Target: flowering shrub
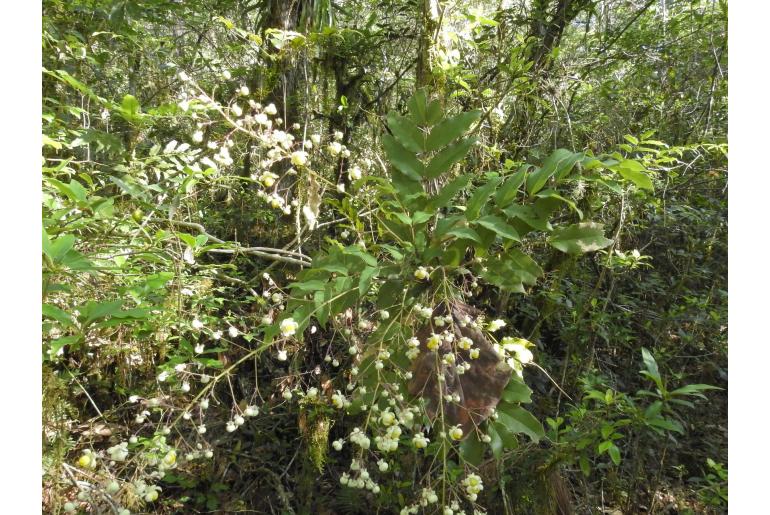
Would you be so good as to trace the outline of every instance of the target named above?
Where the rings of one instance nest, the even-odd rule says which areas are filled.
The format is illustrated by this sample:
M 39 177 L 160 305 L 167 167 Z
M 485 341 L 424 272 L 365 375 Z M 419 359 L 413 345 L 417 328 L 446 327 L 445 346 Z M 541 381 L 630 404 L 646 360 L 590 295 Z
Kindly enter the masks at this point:
M 217 320 L 214 306 L 202 302 L 209 285 L 192 274 L 163 272 L 125 288 L 138 307 L 123 309 L 124 301 L 89 302 L 68 314 L 60 291 L 47 282 L 45 315 L 52 321 L 45 358 L 56 363 L 109 327 L 161 334 L 156 390 L 146 395 L 130 394 L 125 408 L 134 413 L 132 432 L 103 450 L 86 449 L 76 464 L 108 487 L 88 483 L 82 501 L 130 507 L 157 501 L 163 489 L 157 484 L 173 470 L 214 458 L 210 427 L 236 434 L 249 420 L 265 414 L 258 390 L 240 402 L 229 387 L 232 405 L 225 421 L 209 415 L 214 402 L 219 416 L 229 404 L 215 394 L 241 366 L 266 353 L 295 367 L 307 338 L 323 337 L 329 377 L 323 384 L 311 379 L 278 381 L 272 402 L 296 407 L 314 465 L 320 469 L 325 463 L 332 420 L 344 414 L 359 423 L 330 446 L 350 458 L 349 470 L 339 477 L 340 484 L 376 494 L 396 488 L 391 479 L 409 454 L 421 461 L 420 489 L 403 492 L 402 514 L 436 503 L 445 513 L 484 512 L 477 499 L 484 486 L 476 468 L 487 451 L 496 457 L 517 446 L 520 433 L 536 442 L 545 434 L 540 422 L 521 406 L 531 401 L 531 392 L 523 381 L 525 367 L 534 364 L 533 344 L 517 335 L 506 334 L 507 322 L 470 307 L 469 301 L 484 283 L 515 294 L 536 283 L 543 270 L 524 250 L 528 235 L 570 255 L 594 251 L 610 245 L 599 224 L 588 222 L 553 226 L 549 217 L 563 204 L 583 216 L 576 206 L 553 189 L 560 183 L 602 180 L 601 169 L 621 174 L 639 164 L 619 157 L 605 160 L 563 150 L 555 151 L 540 167 L 507 163 L 501 172 L 448 176 L 478 142 L 466 134 L 481 118 L 478 110 L 447 117 L 441 105 L 421 89 L 410 99 L 408 115 L 390 113 L 382 140 L 390 178 L 368 174 L 379 155 L 357 156 L 347 175 L 351 186 L 330 184 L 317 170 L 331 159 L 352 157 L 336 132 L 324 146 L 320 134 L 303 139 L 300 125 L 284 130 L 275 105 L 254 101 L 247 86 L 239 86 L 230 102 L 218 103 L 184 72 L 178 74 L 185 88 L 177 107 L 195 121 L 190 143 L 158 145 L 112 180 L 125 194 L 169 215 L 170 225 L 198 230 L 198 235 L 159 230 L 152 242 L 176 250 L 175 262 L 191 272 L 204 253 L 247 252 L 303 267 L 292 283 L 282 287 L 264 272 L 264 287 L 253 329 L 234 319 Z M 174 220 L 178 198 L 201 184 L 227 179 L 238 134 L 255 144 L 259 155 L 258 170 L 245 178 L 277 216 L 292 216 L 310 232 L 317 227 L 327 189 L 345 195 L 345 202 L 375 204 L 368 212 L 345 209 L 344 231 L 312 259 L 300 253 L 234 245 L 209 234 L 201 225 Z M 133 250 L 90 260 L 74 249 L 75 237 L 69 233 L 53 237 L 79 209 L 94 214 L 87 222 L 94 227 L 113 218 L 113 200 L 92 195 L 77 179 L 64 183 L 50 175 L 46 179 L 49 221 L 43 235 L 48 279 L 92 273 L 101 266 L 126 267 Z M 257 345 L 229 365 L 216 356 L 242 339 Z M 138 212 L 120 227 L 126 232 L 162 219 Z M 146 359 L 127 345 L 128 361 L 141 366 Z M 471 188 L 466 204 L 454 204 L 456 195 Z
M 43 42 L 43 512 L 134 512 L 418 513 L 551 512 L 567 481 L 585 481 L 580 503 L 631 512 L 643 505 L 653 511 L 667 473 L 675 462 L 682 481 L 692 451 L 715 460 L 702 492 L 708 504 L 726 504 L 726 473 L 718 442 L 719 420 L 689 423 L 680 413 L 711 387 L 683 382 L 726 382 L 724 262 L 726 145 L 719 143 L 726 113 L 721 4 L 674 2 L 663 10 L 621 1 L 598 17 L 584 0 L 565 10 L 542 3 L 466 5 L 462 2 L 356 3 L 352 10 L 338 2 L 97 2 L 45 0 Z M 687 429 L 714 436 L 680 447 Z M 671 148 L 661 140 L 711 142 Z M 641 348 L 644 370 L 634 374 Z

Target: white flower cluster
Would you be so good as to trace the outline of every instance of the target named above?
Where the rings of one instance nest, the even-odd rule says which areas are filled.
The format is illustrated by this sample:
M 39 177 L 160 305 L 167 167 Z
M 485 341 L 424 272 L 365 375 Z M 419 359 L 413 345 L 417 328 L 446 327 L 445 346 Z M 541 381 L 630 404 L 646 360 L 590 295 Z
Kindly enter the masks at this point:
M 500 319 L 497 319 L 490 322 L 487 327 L 487 330 L 491 332 L 495 332 L 502 328 L 506 326 L 506 322 Z
M 458 393 L 453 393 L 455 394 L 447 394 L 443 397 L 446 402 L 450 403 L 454 402 L 455 403 L 459 403 L 461 399 Z
M 159 493 L 162 489 L 156 485 L 148 485 L 142 480 L 134 481 L 133 485 L 136 495 L 143 498 L 147 502 L 153 502 L 157 500 L 159 496 Z
M 423 318 L 428 319 L 432 316 L 433 312 L 433 308 L 423 306 L 418 303 L 414 305 L 414 310 L 417 315 Z
M 231 421 L 226 422 L 226 432 L 234 432 L 238 427 L 242 426 L 246 422 L 244 417 L 251 417 L 259 415 L 259 408 L 253 405 L 249 405 L 244 409 L 243 414 L 236 414 Z
M 350 434 L 350 441 L 358 445 L 363 449 L 370 449 L 370 440 L 363 431 L 362 431 L 356 426 Z
M 463 486 L 469 499 L 473 502 L 475 502 L 477 498 L 479 492 L 483 490 L 483 484 L 481 478 L 476 474 L 469 474 L 462 482 L 462 486 Z
M 333 406 L 338 409 L 343 409 L 349 407 L 351 403 L 338 389 L 335 394 L 332 395 L 331 400 Z
M 89 449 L 85 449 L 78 461 L 78 465 L 83 468 L 91 469 L 95 469 L 97 466 L 97 457 L 95 453 Z
M 127 458 L 129 453 L 128 448 L 128 442 L 121 442 L 120 444 L 113 446 L 106 450 L 109 455 L 111 460 L 118 462 L 122 462 Z
M 353 478 L 347 473 L 343 473 L 340 479 L 340 483 L 349 487 L 362 489 L 365 488 L 375 494 L 380 493 L 380 487 L 372 480 L 369 472 L 364 468 L 362 468 L 361 463 L 356 459 L 351 461 L 350 470 L 353 471 L 357 478 Z
M 291 318 L 287 318 L 282 321 L 280 325 L 280 329 L 282 336 L 287 337 L 293 336 L 299 328 L 299 324 Z
M 420 352 L 419 348 L 420 342 L 416 337 L 412 337 L 407 341 L 408 349 L 406 352 L 406 356 L 411 360 L 416 359 Z
M 356 181 L 361 179 L 363 175 L 363 173 L 359 165 L 355 165 L 348 170 L 348 175 L 351 182 Z
M 269 171 L 265 171 L 259 176 L 259 180 L 265 188 L 269 188 L 273 186 L 278 178 L 278 175 Z
M 433 332 L 426 342 L 427 349 L 433 351 L 437 350 L 440 346 L 443 339 L 442 335 L 434 333 Z
M 451 315 L 447 315 L 442 317 L 440 316 L 434 317 L 433 321 L 433 325 L 437 327 L 442 327 L 447 324 L 451 324 L 452 322 L 452 317 Z
M 420 505 L 425 506 L 429 504 L 433 504 L 438 502 L 438 497 L 436 493 L 433 489 L 429 488 L 423 488 L 421 495 Z
M 504 337 L 499 344 L 494 344 L 493 347 L 497 354 L 503 357 L 508 365 L 516 372 L 519 377 L 523 377 L 523 365 L 530 363 L 533 359 L 533 354 L 529 348 L 532 344 L 526 340 L 521 338 L 508 337 Z
M 414 447 L 418 449 L 426 448 L 430 440 L 421 432 L 415 434 L 412 440 Z
M 399 442 L 399 438 L 402 432 L 399 426 L 395 425 L 388 428 L 384 435 L 379 435 L 375 437 L 375 442 L 377 449 L 383 452 L 395 452 L 398 448 Z

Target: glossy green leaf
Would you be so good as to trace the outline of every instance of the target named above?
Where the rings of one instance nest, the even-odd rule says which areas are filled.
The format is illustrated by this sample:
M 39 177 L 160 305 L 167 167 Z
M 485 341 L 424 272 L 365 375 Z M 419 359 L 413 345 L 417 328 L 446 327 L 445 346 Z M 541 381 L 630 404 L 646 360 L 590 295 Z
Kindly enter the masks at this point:
M 412 180 L 419 181 L 424 173 L 424 169 L 423 165 L 416 157 L 414 153 L 405 148 L 394 138 L 388 134 L 384 134 L 382 138 L 383 147 L 389 160 L 393 165 L 396 168 Z
M 141 110 L 139 102 L 135 96 L 128 94 L 123 97 L 120 108 L 117 112 L 128 122 L 135 123 L 141 120 Z
M 61 324 L 66 327 L 73 325 L 72 316 L 68 313 L 53 305 L 44 303 L 42 306 L 42 313 L 45 318 L 52 319 L 57 321 Z
M 539 217 L 531 206 L 512 205 L 502 211 L 511 218 L 516 218 L 522 221 L 529 226 L 537 230 L 549 232 L 553 230 L 553 229 L 549 221 Z
M 502 399 L 509 403 L 530 403 L 532 391 L 524 382 L 524 381 L 517 376 L 513 375 L 503 391 L 502 395 Z
M 455 226 L 458 222 L 464 218 L 463 216 L 457 215 L 441 218 L 437 223 L 433 233 L 434 239 L 438 240 L 439 239 L 446 234 L 448 230 Z
M 451 145 L 440 152 L 433 158 L 425 169 L 423 174 L 426 178 L 433 179 L 448 171 L 455 164 L 463 159 L 471 148 L 478 140 L 474 137 L 468 137 L 463 139 L 456 143 Z
M 50 259 L 57 263 L 62 262 L 66 254 L 73 248 L 75 241 L 75 235 L 68 234 L 57 237 L 59 238 L 50 241 L 50 244 L 43 248 Z
M 327 283 L 327 280 L 314 279 L 316 280 L 311 280 L 299 282 L 295 282 L 288 285 L 288 287 L 297 292 L 302 293 L 311 292 L 324 289 Z
M 498 436 L 503 449 L 511 450 L 519 448 L 519 440 L 516 436 L 516 431 L 508 427 L 506 423 L 501 421 L 499 418 L 497 420 L 489 425 L 494 429 Z
M 368 292 L 370 287 L 373 280 L 376 276 L 379 270 L 375 267 L 366 267 L 361 274 L 358 287 L 359 291 L 359 295 L 364 296 Z
M 487 183 L 477 188 L 468 201 L 466 205 L 466 209 L 465 213 L 468 220 L 472 220 L 477 218 L 482 208 L 486 203 L 488 199 L 502 179 L 498 177 L 489 180 Z
M 482 241 L 478 233 L 472 229 L 468 227 L 456 227 L 446 232 L 447 235 L 451 235 L 455 236 L 459 239 L 468 239 L 480 243 Z
M 559 250 L 569 254 L 578 255 L 583 253 L 595 251 L 606 247 L 612 244 L 612 240 L 605 237 L 602 224 L 591 222 L 585 222 L 555 229 L 549 240 L 550 245 Z
M 509 176 L 496 192 L 494 197 L 496 205 L 501 208 L 506 208 L 515 198 L 521 185 L 523 184 L 526 176 L 526 171 L 522 169 Z
M 458 193 L 466 187 L 470 179 L 470 175 L 460 175 L 442 188 L 438 194 L 430 198 L 425 209 L 431 212 L 448 206 L 449 203 L 455 196 Z
M 583 216 L 582 212 L 573 201 L 562 196 L 553 190 L 549 189 L 547 190 L 543 190 L 535 195 L 539 198 L 552 198 L 558 200 L 566 205 L 572 209 L 578 216 L 582 220 Z
M 641 350 L 643 363 L 650 378 L 659 385 L 662 381 L 656 360 L 654 358 L 649 350 L 643 347 Z
M 654 187 L 652 181 L 649 176 L 645 173 L 646 169 L 642 164 L 634 160 L 625 160 L 610 168 L 620 174 L 624 179 L 633 183 L 641 189 L 653 191 Z
M 120 310 L 123 304 L 123 300 L 118 300 L 99 303 L 89 301 L 80 309 L 81 313 L 80 317 L 84 326 L 114 314 Z
M 432 126 L 439 122 L 443 117 L 443 111 L 441 103 L 438 99 L 435 99 L 428 104 L 426 115 L 426 119 L 427 125 Z
M 543 270 L 534 259 L 520 250 L 514 248 L 505 252 L 504 256 L 506 263 L 510 263 L 516 277 L 522 282 L 529 285 L 535 285 L 538 278 L 543 275 Z
M 581 455 L 579 459 L 579 465 L 582 472 L 586 477 L 590 476 L 591 468 L 590 463 L 586 456 Z
M 430 151 L 441 149 L 464 134 L 470 127 L 474 123 L 480 118 L 481 113 L 478 109 L 473 111 L 465 112 L 446 119 L 432 128 L 426 142 L 425 148 Z
M 674 390 L 669 393 L 673 396 L 682 395 L 690 395 L 704 397 L 699 393 L 703 391 L 714 390 L 721 390 L 721 388 L 706 384 L 691 384 Z
M 425 134 L 413 123 L 411 119 L 399 115 L 392 110 L 387 117 L 388 126 L 393 135 L 404 148 L 415 153 L 419 153 L 425 151 Z
M 423 126 L 428 125 L 427 112 L 428 108 L 427 95 L 425 89 L 423 88 L 417 90 L 409 100 L 407 105 L 412 118 L 415 124 Z
M 501 458 L 504 447 L 504 443 L 501 436 L 493 423 L 490 423 L 487 432 L 491 439 L 490 444 L 493 456 L 497 459 Z
M 484 456 L 485 446 L 478 438 L 475 431 L 473 431 L 462 441 L 459 448 L 461 457 L 466 461 L 472 465 L 477 466 L 480 464 Z
M 523 433 L 530 437 L 532 441 L 537 442 L 546 434 L 541 423 L 528 411 L 520 407 L 505 403 L 498 405 L 498 421 L 503 424 L 506 428 L 515 433 Z
M 488 215 L 478 219 L 474 223 L 478 224 L 491 230 L 502 237 L 508 239 L 515 241 L 520 241 L 519 235 L 515 229 L 501 218 L 494 215 Z
M 527 177 L 527 190 L 528 194 L 533 195 L 542 189 L 552 176 L 559 178 L 566 176 L 575 164 L 585 156 L 581 153 L 574 153 L 565 149 L 557 149 L 546 159 L 541 167 Z

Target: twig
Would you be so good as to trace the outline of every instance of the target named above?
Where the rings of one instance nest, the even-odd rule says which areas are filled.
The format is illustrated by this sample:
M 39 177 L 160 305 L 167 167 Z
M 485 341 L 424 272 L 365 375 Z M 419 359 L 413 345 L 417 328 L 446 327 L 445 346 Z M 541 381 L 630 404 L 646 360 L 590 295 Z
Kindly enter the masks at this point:
M 301 253 L 287 250 L 265 247 L 241 247 L 239 243 L 235 242 L 228 242 L 217 237 L 209 233 L 203 225 L 197 223 L 178 220 L 168 219 L 153 218 L 149 221 L 159 223 L 168 223 L 193 229 L 206 236 L 215 243 L 232 245 L 237 248 L 225 249 L 208 249 L 207 252 L 215 253 L 230 254 L 242 253 L 255 255 L 266 259 L 294 264 L 305 267 L 311 265 L 311 258 Z

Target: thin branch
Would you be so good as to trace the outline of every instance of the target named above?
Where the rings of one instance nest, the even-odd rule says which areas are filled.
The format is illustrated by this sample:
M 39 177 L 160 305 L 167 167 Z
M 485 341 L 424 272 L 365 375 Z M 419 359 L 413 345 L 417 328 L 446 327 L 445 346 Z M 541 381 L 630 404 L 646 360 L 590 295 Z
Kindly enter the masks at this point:
M 210 234 L 203 225 L 196 223 L 177 220 L 172 220 L 153 218 L 149 221 L 159 223 L 166 223 L 194 229 L 216 243 L 234 245 L 236 248 L 222 249 L 210 249 L 206 252 L 225 254 L 236 254 L 241 253 L 254 255 L 266 259 L 299 265 L 305 267 L 311 265 L 311 258 L 301 253 L 288 250 L 265 247 L 242 247 L 238 242 L 228 242 Z

